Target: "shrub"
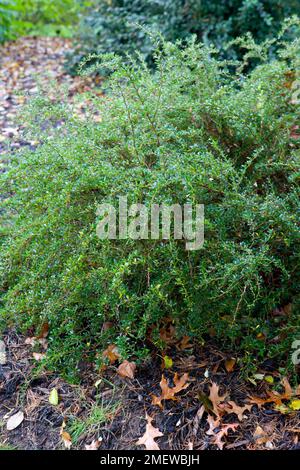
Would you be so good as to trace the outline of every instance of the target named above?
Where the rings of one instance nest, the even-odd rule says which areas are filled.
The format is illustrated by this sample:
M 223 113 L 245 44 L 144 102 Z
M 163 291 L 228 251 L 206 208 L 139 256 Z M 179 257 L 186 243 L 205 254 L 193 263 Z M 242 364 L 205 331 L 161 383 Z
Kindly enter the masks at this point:
M 5 40 L 14 39 L 21 35 L 54 35 L 71 36 L 73 33 L 74 25 L 78 22 L 80 14 L 92 3 L 88 0 L 58 0 L 49 2 L 49 0 L 0 0 L 0 42 Z
M 7 0 L 0 0 L 0 43 L 4 41 L 10 37 L 10 30 L 14 15 L 14 10 L 13 10 L 11 2 Z
M 101 122 L 78 119 L 69 106 L 40 96 L 24 116 L 25 120 L 32 116 L 30 132 L 43 142 L 34 151 L 26 150 L 12 158 L 12 169 L 0 177 L 10 197 L 1 205 L 15 214 L 7 237 L 2 241 L 1 265 L 3 320 L 37 333 L 46 321 L 50 324 L 48 360 L 53 367 L 74 375 L 80 359 L 101 361 L 101 351 L 109 344 L 116 343 L 124 357 L 144 358 L 150 342 L 162 347 L 158 332 L 163 319 L 172 318 L 179 336 L 185 333 L 202 343 L 211 331 L 221 341 L 253 359 L 285 352 L 300 325 L 297 310 L 299 303 L 299 143 L 291 138 L 291 129 L 299 116 L 297 107 L 291 101 L 298 63 L 299 41 L 282 46 L 277 58 L 270 62 L 265 60 L 267 53 L 261 49 L 262 62 L 247 76 L 229 73 L 226 63 L 218 59 L 213 50 L 192 41 L 183 49 L 181 44 L 162 43 L 155 56 L 157 71 L 153 74 L 141 59 L 125 64 L 115 55 L 102 57 L 101 65 L 111 68 L 110 97 L 94 98 L 94 105 L 100 110 Z M 129 202 L 180 204 L 188 202 L 205 204 L 205 243 L 203 249 L 188 252 L 181 240 L 100 240 L 96 235 L 96 207 L 101 202 L 117 203 L 117 197 L 127 194 Z M 249 45 L 248 55 L 258 54 L 258 47 Z M 63 127 L 55 128 L 57 122 L 64 122 Z
M 213 43 L 225 54 L 224 45 L 235 38 L 249 32 L 260 42 L 277 35 L 284 18 L 300 12 L 300 0 L 282 0 L 278 1 L 268 0 L 97 0 L 82 22 L 79 37 L 80 45 L 70 64 L 76 65 L 84 55 L 92 50 L 99 53 L 108 52 L 114 52 L 124 55 L 138 50 L 148 62 L 152 64 L 152 43 L 146 30 L 141 29 L 139 25 L 161 32 L 167 40 L 185 39 L 194 34 L 207 44 Z M 228 58 L 236 58 L 236 48 L 231 47 L 225 51 Z

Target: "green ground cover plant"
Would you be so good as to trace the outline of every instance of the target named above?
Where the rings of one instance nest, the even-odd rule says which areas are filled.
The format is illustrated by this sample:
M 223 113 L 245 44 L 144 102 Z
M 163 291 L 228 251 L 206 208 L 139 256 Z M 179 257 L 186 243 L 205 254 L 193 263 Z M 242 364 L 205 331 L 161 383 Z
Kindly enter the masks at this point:
M 208 45 L 213 44 L 221 50 L 224 57 L 237 58 L 239 48 L 231 47 L 224 48 L 231 40 L 250 32 L 258 42 L 275 37 L 280 30 L 283 19 L 300 12 L 300 0 L 150 0 L 96 0 L 88 13 L 84 17 L 79 30 L 79 40 L 80 44 L 70 63 L 76 69 L 78 62 L 84 55 L 92 50 L 99 53 L 114 52 L 125 55 L 139 50 L 149 64 L 153 64 L 152 56 L 153 45 L 147 33 L 147 28 L 161 33 L 167 40 L 174 41 L 178 39 L 185 39 L 194 34 L 202 41 Z M 141 29 L 141 24 L 146 29 Z
M 1 203 L 1 210 L 13 214 L 10 225 L 2 236 L 0 260 L 2 322 L 38 334 L 45 323 L 49 324 L 47 365 L 74 379 L 81 360 L 102 362 L 102 352 L 108 344 L 116 343 L 123 358 L 143 359 L 153 345 L 163 347 L 158 331 L 164 318 L 172 318 L 179 337 L 187 333 L 199 345 L 212 335 L 222 345 L 238 351 L 246 366 L 273 356 L 288 358 L 291 343 L 299 331 L 299 273 L 300 251 L 299 214 L 299 140 L 292 134 L 299 117 L 299 109 L 293 99 L 299 66 L 299 40 L 277 44 L 278 54 L 269 62 L 268 51 L 274 41 L 258 46 L 249 36 L 242 45 L 247 52 L 242 61 L 234 65 L 219 58 L 215 50 L 192 40 L 186 46 L 158 40 L 155 54 L 156 70 L 154 74 L 141 57 L 133 58 L 127 63 L 113 53 L 101 57 L 97 66 L 111 70 L 106 97 L 94 97 L 94 106 L 99 110 L 101 121 L 79 119 L 69 105 L 40 96 L 22 113 L 31 137 L 41 142 L 35 151 L 25 150 L 11 157 L 11 169 L 0 176 L 7 197 Z M 132 203 L 205 204 L 205 244 L 199 251 L 186 251 L 184 242 L 179 240 L 100 240 L 96 234 L 98 204 L 108 202 L 117 206 L 119 196 L 125 196 Z M 260 63 L 247 76 L 243 71 L 252 56 Z

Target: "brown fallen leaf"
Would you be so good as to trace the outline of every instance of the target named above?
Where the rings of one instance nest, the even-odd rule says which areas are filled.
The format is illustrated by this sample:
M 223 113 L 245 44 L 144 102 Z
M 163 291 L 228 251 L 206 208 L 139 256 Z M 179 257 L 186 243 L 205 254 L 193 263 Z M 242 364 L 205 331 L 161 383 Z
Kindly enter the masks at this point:
M 178 398 L 175 395 L 189 386 L 189 383 L 187 383 L 189 377 L 187 373 L 183 374 L 180 379 L 176 372 L 173 379 L 174 387 L 169 387 L 168 382 L 163 374 L 161 380 L 160 385 L 162 392 L 160 396 L 158 397 L 154 395 L 152 397 L 152 404 L 160 406 L 162 409 L 162 400 L 175 400 Z
M 225 444 L 226 443 L 222 441 L 222 437 L 227 436 L 229 430 L 236 430 L 236 429 L 239 425 L 239 423 L 234 423 L 232 424 L 223 424 L 219 432 L 217 432 L 214 436 L 212 440 L 212 444 L 217 445 L 217 447 L 221 450 L 223 450 L 223 448 Z
M 121 357 L 119 353 L 116 345 L 112 344 L 110 345 L 109 345 L 105 351 L 104 350 L 102 355 L 104 359 L 105 357 L 111 363 L 109 364 L 113 364 Z
M 126 360 L 124 360 L 120 365 L 117 370 L 118 375 L 119 375 L 124 378 L 128 378 L 133 379 L 134 377 L 135 372 L 136 368 L 136 364 L 134 362 L 130 362 Z
M 260 407 L 268 403 L 273 403 L 278 407 L 284 406 L 283 400 L 290 400 L 293 395 L 293 391 L 289 383 L 287 378 L 283 378 L 281 382 L 284 388 L 284 392 L 282 393 L 277 392 L 268 390 L 267 393 L 268 397 L 267 398 L 255 397 L 250 397 L 250 402 L 259 406 Z
M 49 332 L 49 324 L 50 323 L 46 322 L 42 325 L 39 335 L 38 334 L 37 339 L 42 339 L 47 337 Z
M 225 362 L 225 367 L 227 372 L 229 373 L 233 371 L 236 363 L 236 359 L 232 357 L 228 359 Z
M 209 399 L 212 404 L 213 408 L 213 411 L 216 416 L 220 416 L 224 414 L 224 409 L 219 405 L 223 402 L 224 402 L 227 397 L 227 393 L 226 392 L 223 396 L 219 395 L 219 385 L 215 383 L 212 383 L 209 387 L 209 391 L 210 391 L 209 395 Z
M 235 403 L 235 402 L 230 400 L 230 401 L 227 402 L 225 406 L 225 409 L 228 414 L 232 414 L 230 413 L 236 414 L 239 420 L 239 421 L 243 421 L 244 417 L 243 415 L 245 411 L 251 411 L 253 404 L 245 404 L 244 406 L 240 406 Z
M 215 435 L 214 430 L 219 427 L 220 423 L 220 419 L 218 416 L 216 419 L 212 416 L 210 415 L 209 414 L 207 418 L 207 422 L 209 426 L 208 432 L 207 430 L 206 433 L 208 435 Z
M 65 431 L 61 431 L 61 433 L 60 434 L 64 444 L 67 449 L 70 450 L 71 446 L 72 446 L 72 442 L 71 437 L 69 433 Z
M 65 446 L 69 451 L 72 445 L 72 440 L 70 434 L 63 429 L 66 427 L 66 423 L 64 419 L 63 421 L 60 430 L 60 435 Z
M 177 349 L 183 351 L 181 350 L 190 349 L 192 348 L 192 344 L 190 342 L 190 337 L 185 335 L 186 336 L 183 336 L 179 343 L 176 345 Z
M 100 447 L 102 441 L 101 437 L 100 439 L 93 440 L 90 445 L 86 444 L 85 446 L 85 450 L 98 450 L 99 446 Z
M 159 446 L 158 445 L 154 440 L 155 438 L 163 436 L 163 435 L 162 431 L 161 433 L 158 428 L 154 428 L 152 424 L 153 418 L 146 414 L 146 418 L 147 422 L 146 426 L 146 430 L 144 434 L 136 443 L 138 445 L 144 445 L 146 448 L 146 450 L 160 450 Z
M 272 442 L 271 438 L 265 430 L 259 426 L 257 426 L 255 432 L 254 431 L 253 437 L 257 444 L 260 445 L 266 444 L 266 447 L 270 447 L 270 445 Z

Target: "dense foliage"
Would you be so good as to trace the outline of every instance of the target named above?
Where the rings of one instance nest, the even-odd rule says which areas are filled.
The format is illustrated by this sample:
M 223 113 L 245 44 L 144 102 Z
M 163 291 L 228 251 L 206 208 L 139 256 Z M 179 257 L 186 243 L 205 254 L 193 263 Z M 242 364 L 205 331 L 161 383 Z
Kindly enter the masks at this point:
M 82 24 L 80 32 L 80 46 L 72 62 L 76 64 L 85 53 L 93 50 L 99 53 L 108 52 L 116 52 L 123 55 L 139 50 L 150 64 L 152 60 L 152 44 L 146 30 L 140 29 L 140 25 L 162 33 L 167 40 L 184 39 L 194 34 L 207 44 L 213 43 L 224 52 L 224 46 L 231 40 L 250 31 L 259 42 L 277 35 L 280 28 L 281 23 L 284 18 L 300 12 L 300 0 L 154 0 L 96 0 Z M 226 51 L 226 56 L 236 57 L 236 49 L 231 48 Z
M 91 6 L 91 1 L 87 0 L 57 0 L 53 1 L 45 0 L 0 0 L 0 42 L 10 39 L 13 39 L 20 35 L 36 34 L 39 35 L 57 35 L 70 36 L 73 32 L 72 26 L 78 22 L 80 13 L 84 11 L 86 7 Z
M 248 43 L 248 56 L 259 55 L 262 62 L 247 76 L 243 76 L 241 67 L 233 74 L 210 48 L 190 42 L 186 48 L 170 43 L 160 44 L 156 56 L 156 72 L 133 60 L 126 65 L 115 55 L 103 57 L 101 62 L 111 69 L 110 98 L 94 98 L 94 105 L 100 110 L 101 122 L 79 119 L 68 106 L 41 96 L 30 108 L 24 120 L 31 118 L 31 137 L 42 141 L 35 151 L 24 151 L 13 159 L 12 169 L 0 178 L 9 196 L 1 206 L 15 215 L 8 234 L 3 240 L 1 254 L 2 316 L 5 323 L 12 322 L 36 334 L 46 321 L 50 325 L 47 357 L 52 367 L 63 368 L 71 377 L 81 359 L 101 360 L 101 352 L 108 343 L 116 342 L 123 356 L 143 357 L 150 342 L 162 347 L 157 331 L 163 318 L 172 318 L 179 335 L 186 333 L 201 343 L 210 334 L 244 353 L 249 362 L 285 351 L 299 329 L 300 236 L 299 229 L 299 142 L 291 136 L 291 130 L 299 116 L 299 110 L 292 99 L 293 87 L 299 67 L 299 40 L 282 46 L 278 56 L 270 63 L 266 60 L 267 52 Z M 186 251 L 184 242 L 177 240 L 100 240 L 96 235 L 96 207 L 101 202 L 118 203 L 118 196 L 127 195 L 130 203 L 205 203 L 205 245 L 199 251 Z M 56 128 L 56 122 L 64 122 L 63 127 Z

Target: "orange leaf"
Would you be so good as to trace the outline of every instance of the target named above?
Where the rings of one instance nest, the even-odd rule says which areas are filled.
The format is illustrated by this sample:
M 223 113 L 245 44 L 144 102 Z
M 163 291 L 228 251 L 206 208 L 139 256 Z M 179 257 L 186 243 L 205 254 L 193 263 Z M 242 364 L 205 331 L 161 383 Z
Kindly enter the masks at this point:
M 232 372 L 234 368 L 236 363 L 236 359 L 232 357 L 228 359 L 225 362 L 225 366 L 226 370 L 228 373 Z
M 190 385 L 187 383 L 188 377 L 187 373 L 183 374 L 180 379 L 177 373 L 175 373 L 173 381 L 174 381 L 174 387 L 169 387 L 167 379 L 163 375 L 161 380 L 160 385 L 162 392 L 159 397 L 153 395 L 152 400 L 152 404 L 160 406 L 162 409 L 162 400 L 176 400 L 175 394 L 176 394 L 185 389 Z
M 116 346 L 117 345 L 112 344 L 107 347 L 107 349 L 102 353 L 103 358 L 105 358 L 109 360 L 110 364 L 113 364 L 121 357 Z

